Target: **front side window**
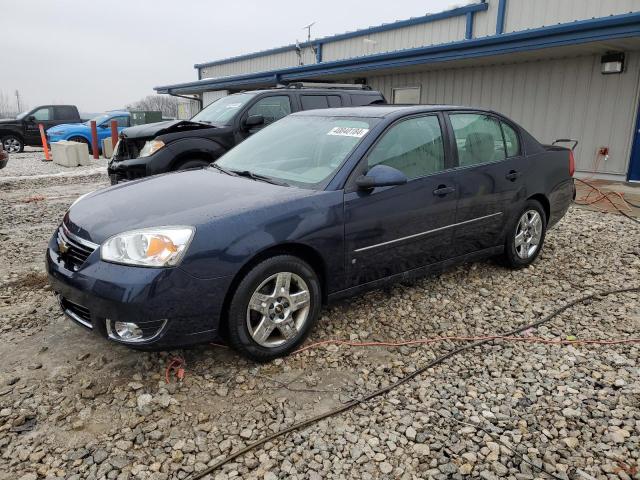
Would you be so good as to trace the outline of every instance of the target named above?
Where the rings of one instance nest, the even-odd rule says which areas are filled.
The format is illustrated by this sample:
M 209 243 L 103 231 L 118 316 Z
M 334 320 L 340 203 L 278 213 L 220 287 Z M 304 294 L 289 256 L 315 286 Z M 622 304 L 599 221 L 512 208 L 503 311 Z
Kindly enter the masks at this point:
M 319 188 L 330 180 L 356 146 L 360 143 L 379 120 L 374 118 L 360 118 L 301 116 L 293 115 L 259 131 L 221 157 L 215 164 L 232 171 L 246 171 L 305 188 Z
M 112 119 L 117 121 L 117 125 L 119 128 L 128 127 L 130 122 L 130 117 L 128 116 L 123 116 L 119 117 L 116 117 Z
M 491 116 L 472 113 L 463 113 L 459 114 L 449 114 L 454 133 L 458 156 L 459 166 L 471 166 L 495 162 L 505 159 L 505 146 L 499 122 Z
M 375 146 L 368 157 L 368 168 L 381 164 L 395 168 L 403 172 L 409 180 L 425 176 L 445 170 L 444 144 L 441 127 L 437 116 L 432 115 L 405 120 L 392 127 Z
M 37 110 L 30 115 L 33 115 L 37 121 L 43 121 L 50 120 L 51 118 L 51 108 L 49 107 L 45 107 Z
M 506 152 L 508 157 L 513 157 L 519 155 L 520 151 L 520 146 L 518 136 L 515 130 L 507 124 L 503 122 L 501 122 L 502 127 L 504 134 Z
M 265 125 L 272 123 L 290 114 L 291 112 L 291 106 L 289 96 L 285 95 L 273 96 L 263 98 L 256 102 L 248 111 L 247 115 L 250 116 L 259 115 L 263 116 Z
M 193 117 L 190 121 L 218 125 L 230 125 L 238 112 L 250 101 L 255 97 L 255 93 L 244 93 L 240 94 L 235 94 L 220 98 L 209 105 Z

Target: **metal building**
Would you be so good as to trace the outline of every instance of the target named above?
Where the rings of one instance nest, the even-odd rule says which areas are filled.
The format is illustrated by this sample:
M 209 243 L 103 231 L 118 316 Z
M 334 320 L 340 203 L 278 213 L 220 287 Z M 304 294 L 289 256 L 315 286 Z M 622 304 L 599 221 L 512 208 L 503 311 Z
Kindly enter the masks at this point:
M 580 143 L 576 152 L 578 173 L 609 179 L 640 181 L 640 121 L 638 117 L 640 92 L 640 0 L 479 0 L 459 8 L 319 39 L 313 41 L 195 65 L 200 80 L 154 88 L 158 93 L 198 96 L 205 106 L 219 97 L 241 90 L 269 87 L 293 81 L 332 81 L 365 83 L 382 92 L 390 103 L 444 103 L 492 108 L 514 119 L 543 142 L 549 143 L 560 137 L 577 139 Z

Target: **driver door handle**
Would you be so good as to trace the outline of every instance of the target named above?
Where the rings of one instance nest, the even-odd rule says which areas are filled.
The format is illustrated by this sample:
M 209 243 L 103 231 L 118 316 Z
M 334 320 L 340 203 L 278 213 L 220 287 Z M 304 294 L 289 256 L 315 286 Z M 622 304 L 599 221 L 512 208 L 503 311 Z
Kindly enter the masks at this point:
M 433 195 L 436 196 L 440 196 L 442 197 L 455 192 L 456 188 L 444 185 L 439 185 L 438 188 L 433 191 Z
M 505 178 L 511 181 L 515 181 L 516 179 L 520 177 L 521 174 L 515 170 L 511 170 L 508 174 L 506 174 Z

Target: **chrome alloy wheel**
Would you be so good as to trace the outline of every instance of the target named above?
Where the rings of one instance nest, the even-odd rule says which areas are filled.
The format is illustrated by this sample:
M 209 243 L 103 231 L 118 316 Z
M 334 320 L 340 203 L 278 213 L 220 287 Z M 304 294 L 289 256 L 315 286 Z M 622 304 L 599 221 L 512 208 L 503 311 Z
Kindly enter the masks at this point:
M 525 260 L 532 257 L 536 253 L 539 248 L 543 230 L 542 219 L 538 211 L 534 210 L 527 210 L 521 217 L 517 225 L 515 235 L 515 241 L 514 243 L 516 252 L 519 258 Z
M 20 141 L 15 138 L 11 137 L 4 140 L 3 144 L 4 150 L 8 152 L 9 153 L 17 153 L 20 151 L 21 145 Z
M 261 346 L 269 348 L 280 346 L 294 339 L 304 326 L 309 317 L 311 297 L 309 288 L 301 277 L 291 272 L 280 272 L 269 277 L 260 284 L 251 297 L 247 308 L 246 321 L 248 330 L 253 340 Z

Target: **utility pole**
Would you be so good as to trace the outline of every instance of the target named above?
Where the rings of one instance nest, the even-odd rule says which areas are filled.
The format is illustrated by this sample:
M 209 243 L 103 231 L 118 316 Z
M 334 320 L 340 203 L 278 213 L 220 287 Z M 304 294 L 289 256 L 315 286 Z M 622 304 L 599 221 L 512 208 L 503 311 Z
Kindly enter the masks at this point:
M 19 90 L 16 90 L 15 92 L 17 108 L 17 112 L 20 113 L 22 112 L 21 104 L 20 99 L 20 95 Z

